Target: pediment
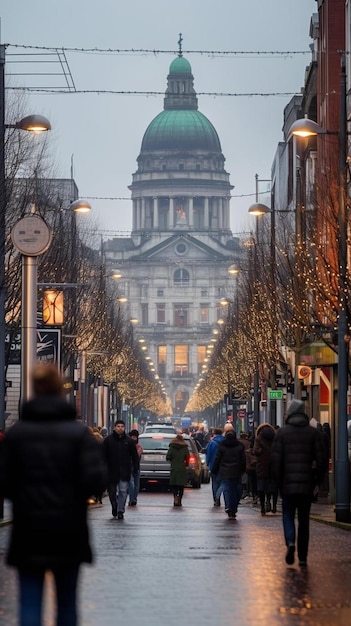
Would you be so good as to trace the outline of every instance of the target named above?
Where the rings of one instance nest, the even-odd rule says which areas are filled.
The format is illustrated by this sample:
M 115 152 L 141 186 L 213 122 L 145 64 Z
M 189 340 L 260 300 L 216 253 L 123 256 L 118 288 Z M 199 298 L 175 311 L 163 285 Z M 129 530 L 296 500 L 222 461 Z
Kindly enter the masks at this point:
M 184 233 L 177 233 L 155 244 L 155 240 L 151 239 L 144 243 L 139 249 L 139 253 L 130 257 L 129 260 L 134 261 L 147 260 L 160 263 L 165 261 L 170 262 L 175 261 L 179 262 L 181 259 L 195 261 L 216 261 L 223 260 L 233 256 L 233 251 L 228 249 L 207 235 L 200 238 Z

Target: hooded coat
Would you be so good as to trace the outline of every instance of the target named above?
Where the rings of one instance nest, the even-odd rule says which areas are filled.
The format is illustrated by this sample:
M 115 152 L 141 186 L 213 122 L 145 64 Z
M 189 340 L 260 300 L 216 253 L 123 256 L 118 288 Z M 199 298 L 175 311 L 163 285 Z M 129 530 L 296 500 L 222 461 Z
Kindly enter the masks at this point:
M 296 412 L 289 413 L 286 420 L 286 425 L 278 430 L 273 444 L 271 462 L 272 472 L 283 496 L 298 495 L 307 495 L 312 497 L 315 486 L 321 483 L 328 463 L 327 457 L 321 436 L 317 429 L 310 426 L 308 416 L 298 407 Z
M 225 435 L 223 440 L 219 442 L 217 451 L 213 466 L 213 472 L 218 475 L 218 479 L 239 479 L 246 470 L 246 466 L 245 449 L 241 442 L 237 440 L 235 431 L 228 431 Z
M 271 478 L 271 456 L 272 448 L 275 437 L 275 429 L 269 423 L 264 423 L 257 427 L 255 440 L 253 448 L 253 455 L 257 458 L 256 468 L 257 479 L 267 479 Z
M 170 480 L 170 485 L 184 486 L 187 482 L 187 468 L 189 460 L 189 453 L 188 444 L 181 435 L 177 435 L 170 443 L 166 458 L 171 463 Z
M 22 567 L 39 567 L 47 569 L 60 565 L 69 565 L 92 561 L 87 522 L 87 499 L 104 488 L 105 472 L 100 448 L 95 438 L 84 425 L 76 421 L 75 409 L 59 396 L 41 396 L 24 404 L 20 420 L 8 430 L 0 448 L 0 494 L 13 501 L 13 521 L 7 559 L 7 564 Z

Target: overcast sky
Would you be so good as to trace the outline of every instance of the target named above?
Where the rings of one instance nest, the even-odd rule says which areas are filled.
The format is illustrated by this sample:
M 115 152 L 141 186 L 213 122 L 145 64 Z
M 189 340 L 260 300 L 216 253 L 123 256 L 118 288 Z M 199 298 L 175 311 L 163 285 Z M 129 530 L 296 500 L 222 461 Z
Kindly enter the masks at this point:
M 66 51 L 65 55 L 77 90 L 150 91 L 165 92 L 168 71 L 175 53 L 131 53 L 83 52 L 90 48 L 177 51 L 178 33 L 182 33 L 184 55 L 191 63 L 196 91 L 239 94 L 301 92 L 305 69 L 311 59 L 309 30 L 312 13 L 317 11 L 316 0 L 251 0 L 245 3 L 234 0 L 147 0 L 94 0 L 5 0 L 1 9 L 1 42 L 8 44 L 5 69 L 12 86 L 64 86 L 62 71 L 58 64 L 33 63 L 42 57 L 29 55 L 40 50 L 18 49 L 15 45 L 63 48 L 78 48 L 80 52 Z M 72 154 L 74 177 L 82 197 L 98 197 L 92 202 L 95 215 L 104 238 L 131 230 L 132 215 L 129 189 L 144 132 L 152 119 L 163 110 L 163 95 L 71 94 L 28 94 L 28 112 L 41 113 L 49 118 L 53 128 L 51 138 L 58 176 L 70 177 Z M 199 110 L 210 119 L 218 132 L 233 188 L 231 204 L 231 228 L 234 234 L 253 228 L 246 210 L 255 198 L 255 173 L 262 179 L 268 179 L 278 142 L 282 140 L 283 110 L 291 96 L 216 96 L 198 95 Z M 26 72 L 58 72 L 51 77 L 14 75 L 23 71 L 23 66 L 12 62 L 19 52 L 26 53 Z M 208 54 L 208 51 L 232 51 L 257 52 L 262 54 L 231 55 Z M 290 51 L 288 55 L 264 55 L 269 51 Z M 302 50 L 308 54 L 292 54 Z M 205 51 L 198 54 L 186 51 Z

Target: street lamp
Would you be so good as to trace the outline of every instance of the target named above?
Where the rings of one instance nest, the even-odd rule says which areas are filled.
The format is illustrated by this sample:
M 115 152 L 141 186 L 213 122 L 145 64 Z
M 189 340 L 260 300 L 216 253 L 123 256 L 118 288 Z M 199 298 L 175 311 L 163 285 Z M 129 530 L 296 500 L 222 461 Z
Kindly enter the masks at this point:
M 272 212 L 270 208 L 264 204 L 259 202 L 259 182 L 271 182 L 271 179 L 259 179 L 258 174 L 255 174 L 255 203 L 249 207 L 248 212 L 255 217 L 256 223 L 256 236 L 254 260 L 254 280 L 257 280 L 257 258 L 258 232 L 258 218 L 267 213 Z M 258 362 L 256 358 L 256 364 L 255 366 L 253 386 L 254 396 L 254 425 L 257 426 L 259 422 L 259 404 L 260 396 Z
M 347 312 L 348 289 L 347 284 L 347 221 L 345 205 L 345 199 L 347 192 L 347 137 L 346 68 L 345 55 L 344 51 L 341 55 L 340 113 L 338 136 L 339 177 L 338 202 L 338 263 L 339 267 L 338 282 L 338 315 L 337 324 L 338 346 L 338 422 L 335 476 L 335 488 L 336 500 L 335 505 L 336 521 L 350 523 L 350 484 L 348 452 L 347 410 L 349 334 Z M 290 128 L 289 134 L 307 137 L 319 134 L 336 134 L 323 128 L 312 120 L 306 118 L 295 121 Z
M 51 129 L 50 123 L 45 117 L 33 115 L 28 116 L 19 121 L 14 124 L 8 125 L 5 124 L 5 45 L 0 45 L 0 428 L 5 430 L 5 340 L 6 336 L 5 313 L 5 269 L 6 215 L 6 191 L 5 168 L 5 128 L 13 128 L 35 132 L 47 131 Z

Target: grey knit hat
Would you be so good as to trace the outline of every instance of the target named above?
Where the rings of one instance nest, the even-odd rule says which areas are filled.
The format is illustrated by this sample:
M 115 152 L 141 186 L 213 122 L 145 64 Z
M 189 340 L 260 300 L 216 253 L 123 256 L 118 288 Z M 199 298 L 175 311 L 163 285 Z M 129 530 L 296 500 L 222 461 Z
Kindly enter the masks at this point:
M 304 407 L 304 403 L 302 400 L 296 399 L 294 398 L 290 403 L 287 411 L 287 415 L 288 417 L 294 414 L 305 414 Z

